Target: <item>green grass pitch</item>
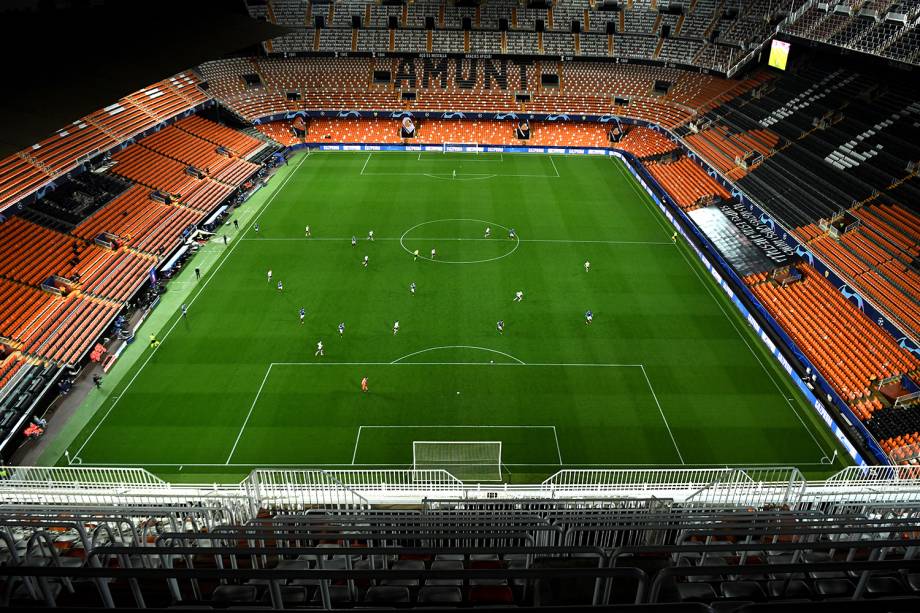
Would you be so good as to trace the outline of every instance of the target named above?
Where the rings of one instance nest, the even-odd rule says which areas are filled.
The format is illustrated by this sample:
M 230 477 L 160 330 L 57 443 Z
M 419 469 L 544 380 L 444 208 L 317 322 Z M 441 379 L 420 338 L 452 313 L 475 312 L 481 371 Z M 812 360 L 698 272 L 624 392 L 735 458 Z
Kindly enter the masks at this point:
M 315 153 L 294 158 L 295 171 L 278 181 L 251 225 L 191 291 L 187 319 L 175 313 L 160 332 L 161 346 L 146 351 L 69 446 L 70 458 L 85 465 L 138 465 L 171 478 L 235 479 L 257 466 L 336 467 L 396 467 L 412 463 L 412 441 L 502 441 L 504 479 L 515 482 L 539 480 L 561 468 L 793 465 L 814 474 L 835 468 L 821 463 L 836 447 L 828 434 L 685 245 L 672 243 L 665 220 L 619 162 L 605 157 L 419 153 Z M 317 341 L 324 342 L 325 356 L 314 356 Z M 369 392 L 361 393 L 361 378 L 368 377 Z M 595 321 L 587 326 L 584 313 L 590 309 Z

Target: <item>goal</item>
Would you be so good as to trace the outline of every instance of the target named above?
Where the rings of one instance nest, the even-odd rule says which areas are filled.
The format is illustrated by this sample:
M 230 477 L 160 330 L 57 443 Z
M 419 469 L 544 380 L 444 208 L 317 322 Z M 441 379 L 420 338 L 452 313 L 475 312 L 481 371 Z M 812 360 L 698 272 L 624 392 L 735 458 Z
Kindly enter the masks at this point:
M 442 148 L 442 153 L 482 153 L 483 149 L 478 143 L 443 143 Z
M 462 481 L 501 481 L 502 445 L 501 441 L 413 441 L 413 470 L 446 470 Z

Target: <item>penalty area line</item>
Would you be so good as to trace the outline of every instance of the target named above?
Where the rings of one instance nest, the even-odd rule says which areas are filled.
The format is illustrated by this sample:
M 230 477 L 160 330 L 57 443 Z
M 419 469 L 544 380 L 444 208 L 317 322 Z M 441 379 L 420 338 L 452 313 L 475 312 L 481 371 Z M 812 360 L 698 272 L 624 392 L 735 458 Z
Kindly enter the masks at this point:
M 109 408 L 96 425 L 73 456 L 79 456 L 83 450 L 109 416 L 124 395 L 144 369 L 183 318 L 178 316 L 160 340 L 159 344 L 155 346 L 137 371 L 131 378 Z M 224 252 L 223 256 L 214 268 L 209 271 L 206 278 L 197 291 L 186 304 L 189 308 L 194 304 L 211 281 L 236 248 L 243 241 L 236 239 Z M 303 157 L 297 165 L 282 181 L 257 211 L 252 223 L 256 222 L 274 200 L 279 193 L 281 193 L 292 177 L 296 175 L 300 168 L 309 155 Z

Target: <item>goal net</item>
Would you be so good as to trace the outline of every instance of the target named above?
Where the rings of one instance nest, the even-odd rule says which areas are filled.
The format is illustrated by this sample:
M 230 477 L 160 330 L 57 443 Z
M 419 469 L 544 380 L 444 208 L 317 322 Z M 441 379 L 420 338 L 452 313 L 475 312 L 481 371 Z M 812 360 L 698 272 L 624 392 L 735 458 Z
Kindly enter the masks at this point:
M 441 469 L 449 472 L 459 479 L 465 481 L 501 481 L 502 442 L 498 441 L 413 441 L 413 470 L 436 470 Z
M 475 143 L 443 143 L 442 148 L 442 153 L 481 153 L 483 150 L 479 144 Z

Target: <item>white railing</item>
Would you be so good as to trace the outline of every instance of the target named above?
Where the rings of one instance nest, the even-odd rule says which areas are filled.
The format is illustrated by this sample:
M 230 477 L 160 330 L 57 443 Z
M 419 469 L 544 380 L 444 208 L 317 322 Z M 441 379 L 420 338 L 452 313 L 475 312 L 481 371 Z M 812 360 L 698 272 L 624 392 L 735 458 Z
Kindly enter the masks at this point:
M 252 472 L 241 484 L 170 484 L 141 469 L 79 467 L 41 467 L 5 468 L 0 477 L 0 508 L 23 508 L 36 505 L 71 506 L 181 505 L 186 506 L 247 508 L 246 514 L 253 516 L 261 509 L 362 508 L 388 503 L 421 504 L 427 499 L 489 501 L 593 499 L 598 500 L 657 499 L 697 505 L 733 505 L 759 507 L 775 505 L 810 506 L 817 504 L 901 504 L 920 505 L 920 467 L 849 467 L 823 481 L 807 481 L 798 469 L 789 467 L 757 468 L 711 468 L 562 470 L 539 484 L 520 485 L 463 483 L 444 470 L 303 470 L 261 469 Z

